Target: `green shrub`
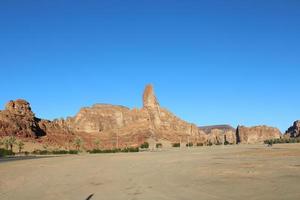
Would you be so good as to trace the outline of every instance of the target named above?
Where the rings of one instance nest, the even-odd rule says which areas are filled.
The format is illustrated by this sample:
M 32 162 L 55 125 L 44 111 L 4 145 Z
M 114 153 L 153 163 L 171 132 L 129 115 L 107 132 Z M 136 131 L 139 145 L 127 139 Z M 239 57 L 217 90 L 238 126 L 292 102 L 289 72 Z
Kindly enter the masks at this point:
M 187 143 L 186 146 L 187 147 L 192 147 L 193 145 L 193 143 L 189 142 L 191 143 Z
M 45 150 L 35 150 L 31 153 L 37 155 L 53 155 L 68 154 L 77 154 L 80 152 L 76 150 L 55 150 L 51 151 Z
M 123 149 L 106 149 L 102 150 L 98 149 L 89 150 L 88 152 L 92 154 L 105 153 L 111 153 L 126 152 L 124 153 L 131 152 L 139 152 L 139 148 L 137 147 L 127 147 Z
M 45 150 L 35 150 L 31 153 L 37 155 L 46 155 L 51 154 L 51 151 Z
M 300 138 L 276 138 L 278 139 L 272 139 L 266 140 L 265 139 L 264 144 L 273 145 L 271 144 L 276 144 L 291 143 L 300 143 Z
M 122 152 L 139 152 L 139 148 L 137 147 L 127 147 L 129 148 L 125 148 L 120 151 Z
M 0 148 L 0 157 L 2 157 L 14 155 L 13 151 L 5 149 Z
M 55 150 L 50 153 L 54 154 L 69 154 L 69 151 L 65 150 Z
M 69 154 L 78 154 L 79 152 L 80 151 L 74 150 L 69 150 Z
M 145 143 L 141 144 L 140 148 L 144 149 L 148 149 L 149 147 L 149 143 L 147 142 L 143 142 Z
M 172 147 L 180 147 L 182 145 L 179 143 L 174 143 L 173 142 Z

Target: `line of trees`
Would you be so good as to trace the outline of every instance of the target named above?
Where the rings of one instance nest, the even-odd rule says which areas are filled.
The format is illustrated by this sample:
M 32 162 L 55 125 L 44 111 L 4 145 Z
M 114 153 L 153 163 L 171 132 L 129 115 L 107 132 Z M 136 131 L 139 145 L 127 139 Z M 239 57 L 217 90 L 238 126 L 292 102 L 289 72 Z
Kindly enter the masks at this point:
M 9 137 L 4 137 L 0 142 L 0 146 L 4 146 L 6 150 L 10 150 L 12 153 L 15 145 L 16 145 L 18 149 L 18 152 L 21 153 L 24 148 L 24 144 L 25 145 L 23 141 L 21 140 L 17 140 L 15 136 L 7 136 Z

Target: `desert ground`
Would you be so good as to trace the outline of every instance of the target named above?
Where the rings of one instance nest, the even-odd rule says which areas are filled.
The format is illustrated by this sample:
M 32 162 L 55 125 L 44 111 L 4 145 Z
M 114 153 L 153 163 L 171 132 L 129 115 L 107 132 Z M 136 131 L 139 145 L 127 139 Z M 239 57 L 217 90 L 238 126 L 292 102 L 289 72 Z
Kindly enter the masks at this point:
M 82 200 L 88 199 L 121 200 L 160 199 L 158 200 L 219 199 L 253 200 L 260 199 L 265 200 L 300 199 L 299 185 L 300 181 L 300 144 L 278 144 L 270 148 L 263 145 L 245 145 L 168 149 L 152 152 L 105 154 L 91 154 L 72 155 L 46 158 L 0 162 L 0 199 L 12 200 L 25 199 L 48 199 L 55 200 L 59 199 Z

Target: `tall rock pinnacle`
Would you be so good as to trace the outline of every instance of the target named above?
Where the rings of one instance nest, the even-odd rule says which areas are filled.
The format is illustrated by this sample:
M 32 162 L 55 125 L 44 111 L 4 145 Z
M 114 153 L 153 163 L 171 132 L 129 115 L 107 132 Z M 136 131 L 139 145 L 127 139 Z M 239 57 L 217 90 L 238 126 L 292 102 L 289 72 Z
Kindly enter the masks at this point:
M 153 87 L 150 83 L 149 85 L 147 85 L 144 91 L 143 98 L 143 107 L 146 108 L 154 109 L 159 107 L 159 104 L 155 95 Z

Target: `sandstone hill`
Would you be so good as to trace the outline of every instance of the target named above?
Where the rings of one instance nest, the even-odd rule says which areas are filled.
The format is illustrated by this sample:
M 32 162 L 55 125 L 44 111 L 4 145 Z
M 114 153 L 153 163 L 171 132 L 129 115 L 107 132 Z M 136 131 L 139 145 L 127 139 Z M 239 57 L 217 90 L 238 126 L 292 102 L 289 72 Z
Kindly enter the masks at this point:
M 51 121 L 37 118 L 31 110 L 30 105 L 27 101 L 23 100 L 10 101 L 6 106 L 4 111 L 0 111 L 0 136 L 14 135 L 18 137 L 36 141 L 47 144 L 54 145 L 63 148 L 73 148 L 72 144 L 76 137 L 80 137 L 84 140 L 85 148 L 95 148 L 94 140 L 99 140 L 101 148 L 107 148 L 131 146 L 137 146 L 141 144 L 145 141 L 149 141 L 153 143 L 162 142 L 170 146 L 173 143 L 191 143 L 204 145 L 211 144 L 219 144 L 228 143 L 232 144 L 241 143 L 259 143 L 266 139 L 281 137 L 278 129 L 264 126 L 248 128 L 239 126 L 237 130 L 227 125 L 216 126 L 198 127 L 194 124 L 185 121 L 176 116 L 165 108 L 161 107 L 156 96 L 152 85 L 147 85 L 143 95 L 143 107 L 139 109 L 131 109 L 121 106 L 106 104 L 96 104 L 90 107 L 81 108 L 79 112 L 73 117 L 69 117 L 65 119 Z

